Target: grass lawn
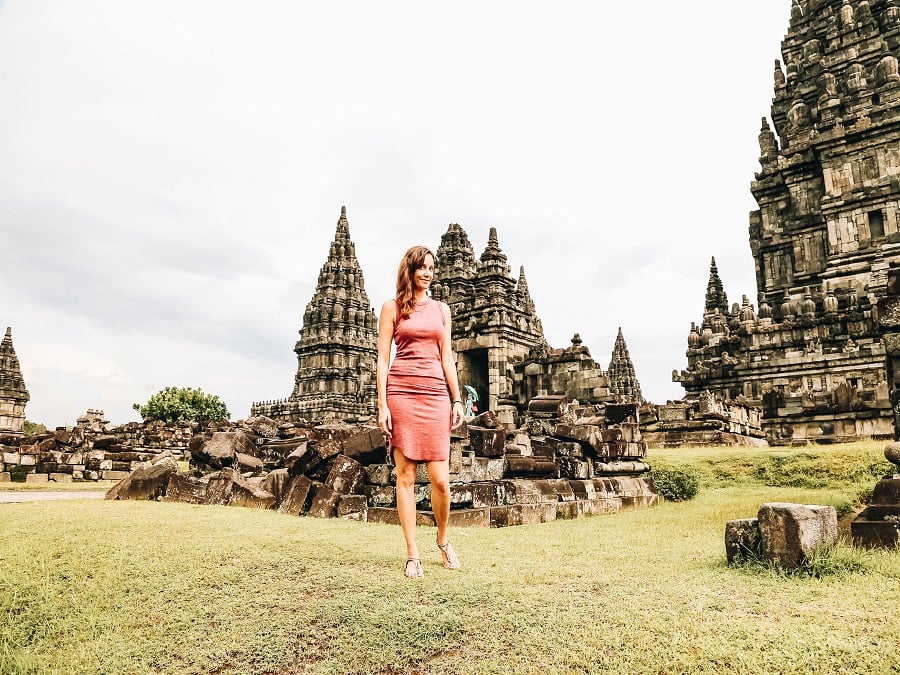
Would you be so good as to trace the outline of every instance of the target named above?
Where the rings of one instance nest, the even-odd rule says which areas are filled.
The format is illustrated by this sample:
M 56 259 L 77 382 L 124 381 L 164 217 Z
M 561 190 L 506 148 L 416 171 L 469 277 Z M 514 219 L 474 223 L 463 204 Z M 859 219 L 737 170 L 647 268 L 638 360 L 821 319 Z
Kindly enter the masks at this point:
M 883 443 L 760 451 L 716 448 L 654 451 L 650 466 L 692 465 L 702 474 L 702 489 L 694 500 L 613 515 L 502 529 L 456 530 L 451 534 L 464 566 L 458 573 L 442 570 L 432 528 L 419 529 L 426 579 L 403 579 L 404 549 L 399 527 L 294 517 L 247 509 L 144 502 L 60 501 L 0 505 L 0 673 L 852 673 L 900 672 L 900 551 L 862 551 L 843 545 L 832 552 L 832 575 L 800 576 L 761 566 L 727 567 L 724 556 L 724 522 L 755 515 L 761 502 L 778 501 L 839 505 L 851 502 L 890 468 L 880 455 Z

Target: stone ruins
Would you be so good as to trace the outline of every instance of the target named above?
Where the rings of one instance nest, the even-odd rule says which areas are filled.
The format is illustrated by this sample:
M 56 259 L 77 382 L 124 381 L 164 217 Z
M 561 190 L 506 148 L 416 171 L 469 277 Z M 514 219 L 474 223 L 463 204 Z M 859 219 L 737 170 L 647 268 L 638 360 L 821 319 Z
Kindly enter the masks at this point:
M 672 374 L 692 397 L 708 391 L 725 399 L 741 399 L 764 410 L 762 424 L 769 442 L 779 444 L 892 436 L 890 391 L 897 388 L 900 371 L 887 361 L 876 309 L 886 291 L 888 272 L 900 265 L 900 75 L 897 56 L 900 49 L 900 8 L 894 0 L 800 0 L 793 2 L 789 29 L 782 43 L 783 62 L 775 61 L 771 124 L 764 118 L 759 136 L 761 168 L 750 187 L 760 209 L 750 213 L 750 244 L 756 267 L 757 307 L 746 298 L 729 306 L 713 260 L 702 320 L 688 334 L 687 369 Z
M 456 526 L 500 527 L 615 512 L 621 509 L 652 506 L 660 500 L 651 483 L 639 475 L 649 469 L 642 460 L 647 446 L 640 439 L 634 405 L 577 407 L 569 404 L 563 396 L 532 400 L 527 426 L 541 436 L 521 430 L 509 433 L 491 412 L 483 413 L 453 435 L 450 460 L 451 484 L 451 523 Z M 141 465 L 108 492 L 107 499 L 152 499 L 269 508 L 294 516 L 335 517 L 372 522 L 397 523 L 394 470 L 380 430 L 375 425 L 277 423 L 267 418 L 253 418 L 226 431 L 209 428 L 191 439 L 187 449 L 192 471 L 180 471 L 169 453 Z M 420 524 L 433 524 L 427 475 L 422 464 L 416 480 L 417 513 Z
M 107 499 L 147 499 L 274 509 L 294 516 L 335 517 L 374 522 L 396 523 L 395 477 L 381 431 L 373 424 L 277 422 L 262 416 L 232 423 L 166 425 L 157 421 L 114 426 L 104 419 L 102 411 L 90 410 L 73 430 L 61 429 L 29 437 L 0 436 L 0 482 L 24 478 L 27 483 L 63 483 L 78 480 L 118 480 L 108 492 Z M 454 433 L 451 443 L 451 522 L 456 526 L 498 527 L 615 512 L 621 509 L 653 506 L 660 498 L 643 474 L 650 468 L 643 462 L 647 445 L 640 439 L 635 405 L 575 406 L 562 395 L 532 399 L 524 429 L 508 431 L 491 412 L 482 413 Z M 423 465 L 415 483 L 420 523 L 434 523 L 430 508 L 430 487 Z
M 346 208 L 342 207 L 335 234 L 327 259 L 320 271 L 314 295 L 306 307 L 298 341 L 294 348 L 298 362 L 293 391 L 288 398 L 251 404 L 251 416 L 263 415 L 276 419 L 326 419 L 367 418 L 377 414 L 375 367 L 377 355 L 377 320 L 365 290 L 363 275 L 356 257 L 355 246 L 350 239 Z
M 437 249 L 433 298 L 446 302 L 453 313 L 453 347 L 461 385 L 470 387 L 479 410 L 492 410 L 509 429 L 518 425 L 533 397 L 563 394 L 580 404 L 643 403 L 640 386 L 620 328 L 608 370 L 596 363 L 576 333 L 569 348 L 553 349 L 546 342 L 522 266 L 517 279 L 511 276 L 507 258 L 500 247 L 496 228 L 490 228 L 487 246 L 477 259 L 467 233 L 457 224 L 450 224 Z M 253 403 L 250 416 L 264 416 L 279 421 L 362 421 L 377 415 L 375 364 L 377 353 L 377 321 L 364 288 L 364 280 L 350 236 L 346 208 L 342 207 L 335 235 L 311 302 L 307 305 L 295 350 L 298 360 L 294 391 L 288 398 Z
M 22 435 L 25 418 L 25 407 L 30 397 L 23 378 L 19 362 L 13 346 L 11 328 L 7 326 L 4 338 L 0 344 L 0 435 Z

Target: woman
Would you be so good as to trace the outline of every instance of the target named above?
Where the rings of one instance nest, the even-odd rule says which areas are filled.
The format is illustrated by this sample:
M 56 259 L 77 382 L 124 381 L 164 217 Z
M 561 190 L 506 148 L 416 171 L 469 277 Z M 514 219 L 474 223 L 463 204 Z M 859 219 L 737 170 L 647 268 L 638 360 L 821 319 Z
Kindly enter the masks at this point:
M 459 569 L 460 562 L 450 543 L 447 529 L 450 502 L 449 479 L 450 430 L 463 422 L 463 408 L 451 344 L 451 314 L 447 304 L 431 299 L 427 294 L 434 275 L 434 254 L 424 246 L 414 246 L 403 255 L 397 274 L 396 297 L 383 304 L 379 319 L 377 374 L 379 426 L 388 437 L 397 471 L 396 497 L 398 513 L 407 548 L 406 577 L 421 578 L 423 574 L 416 538 L 416 507 L 414 487 L 417 464 L 425 461 L 431 488 L 431 503 L 437 527 L 437 543 L 445 569 Z M 396 353 L 392 364 L 390 360 L 392 342 L 396 344 Z

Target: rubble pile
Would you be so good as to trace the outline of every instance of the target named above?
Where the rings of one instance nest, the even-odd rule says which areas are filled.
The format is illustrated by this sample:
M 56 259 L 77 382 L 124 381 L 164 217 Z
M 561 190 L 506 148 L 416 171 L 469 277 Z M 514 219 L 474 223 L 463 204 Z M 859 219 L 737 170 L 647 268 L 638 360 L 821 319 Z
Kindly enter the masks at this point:
M 583 408 L 561 396 L 533 398 L 523 429 L 507 429 L 491 411 L 485 412 L 453 432 L 451 442 L 451 524 L 455 526 L 506 526 L 614 512 L 624 508 L 648 507 L 660 500 L 646 474 L 646 444 L 641 439 L 635 405 L 594 405 Z M 226 429 L 211 427 L 191 437 L 186 450 L 190 469 L 180 471 L 175 453 L 168 450 L 139 466 L 109 491 L 106 499 L 141 499 L 273 509 L 290 515 L 390 523 L 397 523 L 394 468 L 381 431 L 373 424 L 277 422 L 265 417 L 255 417 Z M 419 523 L 433 524 L 427 475 L 423 464 L 415 480 Z

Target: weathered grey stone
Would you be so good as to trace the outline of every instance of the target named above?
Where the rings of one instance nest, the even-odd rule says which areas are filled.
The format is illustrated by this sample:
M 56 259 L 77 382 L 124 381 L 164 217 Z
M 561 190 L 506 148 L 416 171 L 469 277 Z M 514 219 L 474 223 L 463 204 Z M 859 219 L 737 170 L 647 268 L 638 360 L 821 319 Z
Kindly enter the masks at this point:
M 337 508 L 337 517 L 349 520 L 366 521 L 368 504 L 365 495 L 347 494 L 349 495 L 343 495 L 339 498 Z
M 369 464 L 379 462 L 384 462 L 386 453 L 385 438 L 383 432 L 376 426 L 371 427 L 363 427 L 357 432 L 350 435 L 343 440 L 342 453 L 346 456 L 354 459 L 364 464 Z
M 837 540 L 837 515 L 833 506 L 807 505 L 784 503 L 766 503 L 761 506 L 757 515 L 761 541 L 761 551 L 764 558 L 788 569 L 797 567 L 818 548 L 835 544 Z
M 235 453 L 235 461 L 237 466 L 242 473 L 246 473 L 249 472 L 256 475 L 260 474 L 264 468 L 263 462 L 260 458 L 240 452 Z
M 559 470 L 559 464 L 551 459 L 532 456 L 524 456 L 506 455 L 503 473 L 506 476 L 548 477 L 557 475 Z
M 284 486 L 282 496 L 277 508 L 280 513 L 296 516 L 302 515 L 306 508 L 308 499 L 313 485 L 311 480 L 308 477 L 301 475 L 290 477 L 289 482 Z
M 505 487 L 502 482 L 493 481 L 489 482 L 470 483 L 471 501 L 473 508 L 480 508 L 500 506 L 506 504 L 506 496 Z
M 502 428 L 487 428 L 474 426 L 470 424 L 468 428 L 471 447 L 476 456 L 494 458 L 503 457 L 506 440 L 506 431 Z
M 342 495 L 326 485 L 323 485 L 316 490 L 314 495 L 307 515 L 311 517 L 322 518 L 330 518 L 335 516 L 338 502 Z
M 186 474 L 172 473 L 169 477 L 163 501 L 188 503 L 197 504 L 203 504 L 207 503 L 207 488 L 208 480 L 204 478 L 198 478 Z
M 275 504 L 275 496 L 254 485 L 241 476 L 239 472 L 230 468 L 225 468 L 216 474 L 210 476 L 207 486 L 207 498 L 209 503 L 214 504 L 267 509 Z
M 192 460 L 196 463 L 218 469 L 232 466 L 236 464 L 236 457 L 238 452 L 250 455 L 257 453 L 255 447 L 247 436 L 243 432 L 235 431 L 233 432 L 214 432 L 209 440 L 205 442 L 192 452 Z
M 137 468 L 126 477 L 107 491 L 104 499 L 111 500 L 129 499 L 136 500 L 154 500 L 162 498 L 166 493 L 171 475 L 177 472 L 177 463 L 171 458 L 167 458 L 155 464 L 150 464 Z
M 262 489 L 272 494 L 276 500 L 276 504 L 280 504 L 284 495 L 285 489 L 291 478 L 287 470 L 283 468 L 274 470 L 266 474 L 262 485 Z
M 391 468 L 386 464 L 377 464 L 373 465 L 365 466 L 366 476 L 366 482 L 370 485 L 377 485 L 382 486 L 389 485 L 391 481 Z
M 725 532 L 725 545 L 727 562 L 731 564 L 742 559 L 759 557 L 761 553 L 760 529 L 757 518 L 726 521 Z
M 333 462 L 332 467 L 325 482 L 326 486 L 340 495 L 358 493 L 365 481 L 365 470 L 361 464 L 352 458 L 342 455 L 338 455 Z

